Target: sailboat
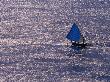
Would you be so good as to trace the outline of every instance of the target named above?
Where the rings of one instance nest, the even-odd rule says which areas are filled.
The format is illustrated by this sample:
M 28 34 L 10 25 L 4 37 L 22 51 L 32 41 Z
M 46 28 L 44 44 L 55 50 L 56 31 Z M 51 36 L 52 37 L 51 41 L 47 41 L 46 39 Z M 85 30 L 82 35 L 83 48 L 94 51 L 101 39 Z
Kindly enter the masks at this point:
M 80 30 L 76 24 L 74 23 L 72 26 L 71 30 L 69 32 L 66 37 L 67 39 L 71 41 L 71 46 L 85 48 L 87 45 L 87 43 L 85 43 L 85 39 L 81 33 L 80 34 Z

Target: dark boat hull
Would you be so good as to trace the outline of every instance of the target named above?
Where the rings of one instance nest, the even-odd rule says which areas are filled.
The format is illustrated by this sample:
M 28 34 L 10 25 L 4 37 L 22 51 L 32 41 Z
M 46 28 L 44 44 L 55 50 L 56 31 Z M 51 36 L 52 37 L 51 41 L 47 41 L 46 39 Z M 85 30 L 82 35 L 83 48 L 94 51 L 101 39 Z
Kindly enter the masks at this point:
M 85 44 L 73 43 L 72 44 L 71 46 L 74 47 L 85 48 L 88 46 L 92 46 L 92 44 L 84 43 Z

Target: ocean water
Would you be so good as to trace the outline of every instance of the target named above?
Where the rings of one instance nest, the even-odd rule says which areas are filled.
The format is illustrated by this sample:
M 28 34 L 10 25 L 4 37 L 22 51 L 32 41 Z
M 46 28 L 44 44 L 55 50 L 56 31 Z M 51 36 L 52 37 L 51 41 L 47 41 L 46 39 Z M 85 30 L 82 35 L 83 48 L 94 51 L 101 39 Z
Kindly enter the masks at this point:
M 81 51 L 74 50 L 69 47 L 60 45 L 61 46 L 56 45 L 46 44 L 33 45 L 29 45 L 25 44 L 26 45 L 7 46 L 1 46 L 0 58 L 1 56 L 0 63 L 1 67 L 0 72 L 1 82 L 43 82 L 53 82 L 51 81 L 58 82 L 109 82 L 110 80 L 110 75 L 109 77 L 110 71 L 110 65 L 109 60 L 110 62 L 110 57 L 109 52 L 110 54 L 110 48 L 105 48 L 90 47 L 86 49 L 80 50 Z
M 108 0 L 0 0 L 0 82 L 110 82 L 110 27 L 110 1 Z M 73 23 L 76 23 L 81 31 L 86 40 L 86 42 L 92 44 L 92 46 L 88 46 L 87 48 L 83 49 L 71 48 L 69 44 L 69 41 L 65 38 L 71 27 Z

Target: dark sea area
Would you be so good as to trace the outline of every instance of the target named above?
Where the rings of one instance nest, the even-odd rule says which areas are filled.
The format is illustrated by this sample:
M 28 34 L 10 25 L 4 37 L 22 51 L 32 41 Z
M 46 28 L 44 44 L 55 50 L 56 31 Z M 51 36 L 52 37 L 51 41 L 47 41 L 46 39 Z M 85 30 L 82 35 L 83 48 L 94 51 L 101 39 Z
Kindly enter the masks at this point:
M 0 0 L 0 82 L 110 82 L 110 0 Z M 70 41 L 66 39 L 66 36 L 70 30 L 73 23 L 77 24 L 81 32 L 85 38 L 87 43 L 92 44 L 91 46 L 87 46 L 86 48 L 82 49 L 71 47 Z

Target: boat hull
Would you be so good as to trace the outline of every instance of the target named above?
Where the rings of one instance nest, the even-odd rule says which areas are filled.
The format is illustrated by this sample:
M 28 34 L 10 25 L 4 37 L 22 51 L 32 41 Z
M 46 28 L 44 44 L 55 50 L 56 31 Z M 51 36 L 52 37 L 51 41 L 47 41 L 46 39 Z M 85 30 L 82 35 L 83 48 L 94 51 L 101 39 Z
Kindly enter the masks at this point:
M 85 44 L 73 43 L 72 44 L 71 46 L 74 47 L 85 48 L 88 46 L 92 46 L 92 44 L 84 43 Z

